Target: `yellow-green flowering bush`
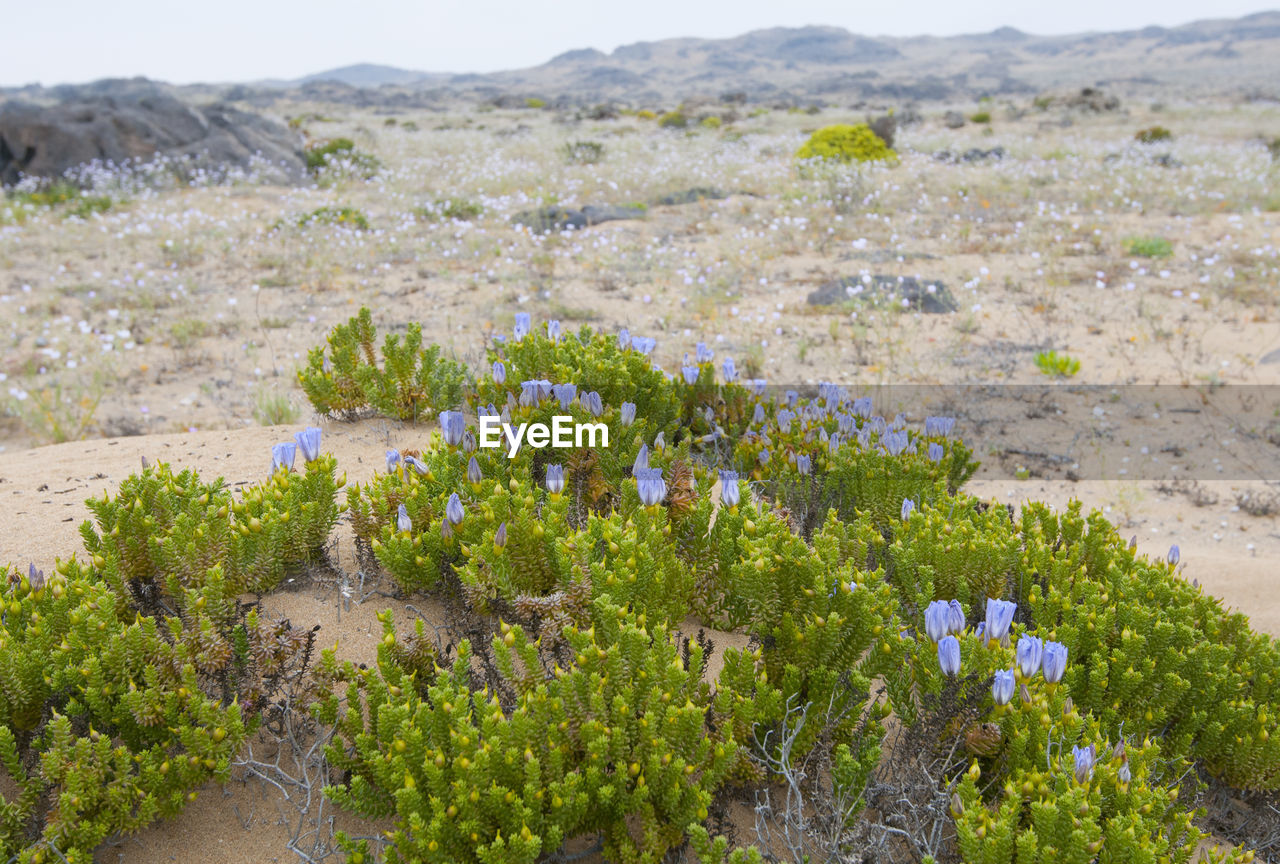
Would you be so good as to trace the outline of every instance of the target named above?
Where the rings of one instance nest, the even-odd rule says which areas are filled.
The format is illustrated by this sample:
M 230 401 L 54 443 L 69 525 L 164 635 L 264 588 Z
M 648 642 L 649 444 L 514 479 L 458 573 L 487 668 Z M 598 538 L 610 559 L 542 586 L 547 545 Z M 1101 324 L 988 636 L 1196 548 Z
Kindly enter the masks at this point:
M 846 163 L 896 160 L 896 154 L 866 123 L 856 124 L 837 124 L 824 127 L 814 132 L 809 139 L 795 154 L 798 160 L 820 160 Z

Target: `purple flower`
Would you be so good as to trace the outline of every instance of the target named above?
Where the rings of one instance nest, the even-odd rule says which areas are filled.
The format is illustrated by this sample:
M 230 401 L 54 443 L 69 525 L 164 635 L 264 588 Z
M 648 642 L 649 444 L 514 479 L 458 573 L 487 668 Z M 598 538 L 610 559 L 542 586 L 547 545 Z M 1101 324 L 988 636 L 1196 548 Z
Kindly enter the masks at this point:
M 760 464 L 764 465 L 768 463 L 770 459 L 770 453 L 766 448 L 759 453 L 757 458 Z
M 736 507 L 740 501 L 739 477 L 736 471 L 728 470 L 720 470 L 721 488 L 721 505 L 727 508 Z
M 502 361 L 498 360 L 493 362 L 492 371 L 492 376 L 495 382 L 500 386 L 505 384 L 506 376 L 506 371 L 505 366 Z
M 953 677 L 959 674 L 961 666 L 961 658 L 959 642 L 954 635 L 947 635 L 940 640 L 937 645 L 937 650 L 940 669 L 945 674 Z
M 891 456 L 896 457 L 905 451 L 909 442 L 909 434 L 905 430 L 894 432 L 887 432 L 881 436 L 881 443 L 887 453 Z
M 1010 601 L 988 598 L 986 605 L 986 625 L 985 634 L 988 639 L 996 639 L 1003 643 L 1007 640 L 1009 628 L 1016 610 L 1016 604 Z
M 577 394 L 577 389 L 575 384 L 569 383 L 552 385 L 552 395 L 558 400 L 562 410 L 568 411 L 571 405 L 576 398 Z
M 915 502 L 910 499 L 904 499 L 901 506 L 900 516 L 903 521 L 907 520 L 915 509 Z
M 929 442 L 927 450 L 928 458 L 935 463 L 942 461 L 945 455 L 945 448 L 940 444 L 936 442 Z
M 636 407 L 635 403 L 629 402 L 623 402 L 620 408 L 620 421 L 623 427 L 628 427 L 634 423 L 636 412 Z
M 632 475 L 638 477 L 640 472 L 649 470 L 649 450 L 647 444 L 642 444 L 638 452 L 632 468 Z
M 809 475 L 811 472 L 811 457 L 805 454 L 797 454 L 795 458 L 796 470 L 802 475 Z
M 599 393 L 595 391 L 583 394 L 579 399 L 582 404 L 593 417 L 600 417 L 604 410 L 603 401 Z
M 1038 637 L 1027 634 L 1023 634 L 1018 640 L 1016 651 L 1018 665 L 1024 679 L 1031 679 L 1041 667 L 1043 655 L 1043 641 Z
M 446 444 L 454 446 L 461 444 L 465 427 L 465 420 L 463 414 L 457 411 L 442 411 L 439 416 L 440 427 Z
M 764 423 L 766 419 L 766 415 L 764 407 L 762 403 L 756 403 L 754 407 L 752 422 L 758 424 Z
M 665 449 L 665 432 L 661 431 L 655 436 L 654 443 L 654 450 L 662 453 Z
M 295 434 L 295 440 L 306 464 L 319 458 L 322 434 L 322 430 L 318 427 L 307 427 L 302 431 Z
M 955 418 L 951 417 L 942 417 L 930 416 L 925 418 L 924 428 L 926 437 L 948 437 L 953 429 L 955 422 Z
M 992 697 L 996 705 L 1006 705 L 1011 701 L 1016 685 L 1015 674 L 1013 670 L 997 670 L 994 674 L 992 689 Z
M 1117 773 L 1117 777 L 1120 782 L 1127 786 L 1132 780 L 1131 771 L 1128 761 L 1126 759 L 1122 764 Z
M 403 459 L 405 465 L 412 468 L 420 475 L 425 475 L 430 471 L 424 463 L 412 456 L 407 455 L 403 457 Z
M 789 408 L 795 408 L 798 403 L 799 397 L 798 391 L 794 390 L 785 390 L 785 400 Z
M 873 403 L 871 397 L 860 397 L 853 400 L 851 408 L 854 417 L 863 418 L 867 418 L 871 416 L 873 409 Z
M 629 329 L 624 327 L 619 331 L 617 339 L 618 350 L 625 350 L 631 343 L 631 338 Z
M 1073 753 L 1074 771 L 1075 777 L 1078 783 L 1085 784 L 1091 779 L 1096 759 L 1095 745 L 1091 744 L 1086 747 L 1073 746 L 1072 755 Z
M 685 365 L 680 368 L 687 385 L 694 385 L 698 379 L 700 370 L 698 366 Z
M 560 494 L 564 490 L 565 482 L 564 468 L 562 465 L 552 464 L 546 467 L 546 485 L 549 492 L 554 495 Z
M 45 586 L 45 578 L 42 570 L 37 569 L 35 563 L 29 563 L 28 580 L 29 587 L 31 591 L 39 591 Z
M 467 471 L 467 477 L 469 482 L 474 485 L 480 484 L 483 479 L 483 474 L 480 466 L 475 456 L 472 456 L 468 462 Z
M 726 358 L 722 364 L 723 377 L 726 383 L 730 383 L 736 381 L 738 375 L 735 362 L 732 358 Z
M 966 617 L 963 608 L 957 599 L 951 599 L 948 605 L 948 632 L 958 634 L 964 631 L 966 624 Z
M 553 319 L 547 321 L 547 330 L 549 339 L 554 343 L 558 342 L 561 334 L 561 321 Z
M 504 520 L 499 526 L 495 533 L 494 540 L 494 545 L 496 549 L 504 548 L 507 540 L 507 524 Z
M 659 504 L 665 499 L 667 492 L 667 487 L 660 468 L 652 468 L 641 472 L 636 478 L 639 495 L 643 504 L 648 508 Z
M 632 337 L 631 342 L 632 348 L 643 355 L 648 355 L 656 348 L 656 340 L 650 337 Z
M 412 521 L 409 515 L 405 504 L 401 503 L 398 508 L 397 515 L 397 529 L 401 532 L 410 532 L 412 529 Z
M 277 444 L 272 447 L 272 464 L 271 469 L 273 474 L 282 468 L 287 471 L 291 471 L 293 466 L 297 447 L 296 442 L 283 442 Z
M 386 452 L 386 463 L 387 473 L 391 473 L 394 472 L 401 459 L 399 451 L 395 449 L 388 449 Z
M 531 316 L 527 313 L 515 313 L 515 322 L 513 330 L 515 342 L 521 341 L 530 332 L 531 326 Z
M 776 418 L 777 426 L 782 434 L 788 434 L 790 430 L 790 425 L 796 414 L 788 410 L 782 409 L 777 412 Z
M 448 522 L 454 525 L 460 524 L 463 520 L 465 515 L 465 511 L 458 494 L 455 492 L 450 495 L 446 505 L 445 511 Z
M 1171 546 L 1167 556 L 1167 561 L 1169 565 L 1174 566 L 1178 564 L 1180 557 L 1180 551 L 1177 544 Z
M 767 379 L 750 379 L 749 384 L 753 395 L 758 397 L 764 395 L 767 384 Z
M 1058 683 L 1064 675 L 1068 652 L 1067 648 L 1064 644 L 1052 641 L 1044 643 L 1042 662 L 1042 672 L 1046 682 L 1052 684 Z
M 714 357 L 714 351 L 708 348 L 705 342 L 697 342 L 695 348 L 695 355 L 696 363 L 700 364 L 705 363 L 710 363 Z
M 946 600 L 937 600 L 931 602 L 926 609 L 925 618 L 925 625 L 926 633 L 933 642 L 938 643 L 950 631 L 950 607 Z

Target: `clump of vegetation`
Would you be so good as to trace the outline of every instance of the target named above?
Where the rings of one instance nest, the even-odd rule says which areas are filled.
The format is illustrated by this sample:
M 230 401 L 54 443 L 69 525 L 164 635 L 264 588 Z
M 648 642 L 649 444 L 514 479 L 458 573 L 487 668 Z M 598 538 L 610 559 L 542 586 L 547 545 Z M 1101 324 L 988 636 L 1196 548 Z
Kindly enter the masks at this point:
M 1142 144 L 1152 144 L 1173 139 L 1172 134 L 1169 129 L 1162 126 L 1157 125 L 1140 130 L 1135 134 L 1135 140 Z
M 28 860 L 87 860 L 101 839 L 180 810 L 209 779 L 225 780 L 238 749 L 257 728 L 308 716 L 328 758 L 326 797 L 359 818 L 391 819 L 385 861 L 537 863 L 563 853 L 567 840 L 595 835 L 608 864 L 663 861 L 686 845 L 703 864 L 760 864 L 761 852 L 709 837 L 720 793 L 757 795 L 760 839 L 785 836 L 797 860 L 847 861 L 873 850 L 880 860 L 1051 861 L 1190 861 L 1204 836 L 1194 821 L 1201 776 L 1243 793 L 1280 789 L 1280 645 L 1177 574 L 1178 548 L 1157 561 L 1138 554 L 1101 514 L 1035 504 L 997 507 L 962 490 L 978 467 L 949 417 L 885 418 L 835 384 L 776 394 L 701 343 L 670 377 L 652 362 L 655 340 L 516 317 L 514 332 L 492 340 L 481 377 L 421 346 L 421 326 L 386 336 L 380 357 L 370 311 L 363 309 L 312 352 L 299 380 L 320 412 L 375 410 L 403 420 L 435 413 L 440 426 L 346 494 L 359 558 L 370 575 L 380 568 L 406 593 L 437 590 L 452 611 L 440 639 L 421 622 L 398 634 L 387 611 L 373 669 L 327 653 L 308 677 L 314 634 L 265 620 L 243 594 L 269 591 L 321 556 L 338 516 L 336 464 L 313 427 L 272 449 L 270 477 L 240 492 L 163 464 L 127 478 L 116 495 L 90 500 L 83 562 L 3 572 L 0 585 L 0 852 Z M 564 416 L 604 441 L 563 449 L 485 445 L 490 418 L 529 430 Z M 712 639 L 683 628 L 690 613 L 706 627 L 738 631 L 747 647 L 723 649 L 711 675 Z M 352 863 L 372 859 L 369 832 L 335 838 Z M 1247 864 L 1253 853 L 1235 847 L 1214 860 Z M 885 747 L 890 724 L 902 745 Z
M 976 124 L 989 124 L 991 121 L 991 116 L 989 111 L 985 110 L 980 110 L 970 115 L 968 120 Z
M 308 429 L 280 451 L 272 478 L 235 496 L 220 481 L 205 483 L 190 470 L 175 474 L 164 463 L 125 480 L 118 495 L 88 501 L 94 519 L 83 524 L 84 561 L 59 562 L 48 577 L 39 567 L 0 569 L 0 767 L 0 855 L 30 862 L 88 861 L 102 841 L 181 812 L 212 779 L 225 783 L 245 738 L 296 698 L 306 703 L 313 632 L 262 619 L 256 608 L 237 599 L 246 590 L 270 590 L 288 569 L 312 559 L 326 542 L 339 511 L 333 458 L 320 453 L 320 429 Z M 304 471 L 292 471 L 294 446 L 303 452 Z
M 635 112 L 635 116 L 639 119 L 644 120 L 654 120 L 658 115 L 653 111 L 649 109 L 641 109 Z
M 56 180 L 51 182 L 45 182 L 33 189 L 7 190 L 5 198 L 15 210 L 15 221 L 20 221 L 19 214 L 36 210 L 57 208 L 66 204 L 65 216 L 87 219 L 95 214 L 107 212 L 117 203 L 111 196 L 89 194 L 76 184 L 63 180 Z
M 370 226 L 367 216 L 360 210 L 348 206 L 336 207 L 323 206 L 312 211 L 298 216 L 293 223 L 300 227 L 306 227 L 314 225 L 330 225 L 348 227 L 358 230 L 369 230 Z
M 689 123 L 689 119 L 686 114 L 678 110 L 663 113 L 658 120 L 660 128 L 683 129 L 687 128 Z
M 721 117 L 712 115 L 702 119 L 700 125 L 704 128 L 714 130 L 720 129 L 722 125 Z
M 376 157 L 356 149 L 354 141 L 349 138 L 340 137 L 314 142 L 307 147 L 305 152 L 306 162 L 309 171 L 315 175 L 330 171 L 341 173 L 351 173 L 365 177 L 372 177 L 381 167 L 381 163 Z
M 410 421 L 461 405 L 464 385 L 468 378 L 465 368 L 452 360 L 442 357 L 438 346 L 422 347 L 422 329 L 420 324 L 411 324 L 403 339 L 399 335 L 388 334 L 379 353 L 374 344 L 375 332 L 370 311 L 363 307 L 358 315 L 329 334 L 327 345 L 311 349 L 307 366 L 298 372 L 299 383 L 319 414 L 324 416 L 337 415 L 350 418 L 372 409 L 387 416 Z
M 481 204 L 461 198 L 455 197 L 446 199 L 441 199 L 424 206 L 415 208 L 414 213 L 415 217 L 427 221 L 449 220 L 464 221 L 472 221 L 484 214 L 484 208 Z
M 1044 375 L 1055 378 L 1071 377 L 1078 373 L 1081 364 L 1078 360 L 1066 354 L 1058 354 L 1054 349 L 1046 352 L 1038 352 L 1034 357 L 1034 362 L 1037 367 Z
M 1134 236 L 1124 239 L 1124 249 L 1127 254 L 1140 257 L 1153 258 L 1166 258 L 1172 256 L 1173 252 L 1172 244 L 1165 238 L 1158 236 Z
M 525 107 L 531 109 L 540 109 L 545 108 L 546 104 L 545 100 L 537 97 L 528 97 L 525 101 Z
M 7 407 L 18 417 L 29 434 L 42 443 L 62 443 L 85 438 L 95 427 L 97 410 L 111 383 L 107 372 L 101 371 L 84 380 L 68 381 L 57 378 L 47 385 L 34 388 L 29 391 L 15 388 L 17 394 L 10 397 Z
M 823 127 L 812 134 L 808 141 L 797 151 L 796 158 L 802 160 L 817 160 L 844 163 L 896 160 L 896 154 L 866 123 L 856 125 L 840 124 Z
M 605 148 L 603 144 L 597 141 L 579 140 L 564 144 L 563 148 L 564 158 L 569 164 L 588 165 L 598 164 L 604 159 Z

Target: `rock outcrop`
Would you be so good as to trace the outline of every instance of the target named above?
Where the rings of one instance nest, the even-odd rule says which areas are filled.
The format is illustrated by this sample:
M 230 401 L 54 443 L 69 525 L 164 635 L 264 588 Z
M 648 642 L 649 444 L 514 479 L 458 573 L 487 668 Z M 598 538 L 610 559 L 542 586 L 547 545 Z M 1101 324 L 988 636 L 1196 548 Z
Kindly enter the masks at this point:
M 281 123 L 225 105 L 192 106 L 158 89 L 129 87 L 114 95 L 110 90 L 69 96 L 60 105 L 44 106 L 15 100 L 0 105 L 0 183 L 13 184 L 24 176 L 59 178 L 83 164 L 92 162 L 122 164 L 135 160 L 145 162 L 160 156 L 168 157 L 176 169 L 191 171 L 232 167 L 273 171 L 280 179 L 295 180 L 305 177 L 306 170 L 300 137 Z

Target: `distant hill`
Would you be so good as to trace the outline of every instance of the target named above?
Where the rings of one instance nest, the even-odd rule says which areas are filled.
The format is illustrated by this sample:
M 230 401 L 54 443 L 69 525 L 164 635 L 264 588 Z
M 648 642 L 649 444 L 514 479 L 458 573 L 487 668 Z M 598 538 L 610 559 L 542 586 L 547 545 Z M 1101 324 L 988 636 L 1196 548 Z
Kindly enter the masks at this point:
M 528 96 L 572 104 L 617 101 L 657 107 L 683 99 L 734 97 L 740 101 L 786 103 L 967 101 L 984 96 L 1024 97 L 1035 93 L 1101 86 L 1130 96 L 1234 96 L 1280 100 L 1280 12 L 1269 11 L 1234 19 L 1201 20 L 1176 27 L 1149 27 L 1137 30 L 1041 36 L 1006 27 L 988 33 L 943 37 L 869 37 L 836 27 L 770 28 L 727 39 L 677 38 L 623 45 L 608 53 L 588 47 L 567 51 L 536 67 L 483 74 L 444 74 L 372 64 L 346 66 L 287 81 L 200 85 L 176 88 L 194 98 L 226 98 L 264 105 L 288 97 L 392 108 L 431 108 L 460 98 L 521 106 Z M 60 89 L 35 86 L 6 91 L 31 99 L 61 99 Z
M 836 27 L 770 28 L 727 39 L 676 38 L 621 46 L 607 54 L 591 47 L 567 51 L 539 66 L 493 73 L 443 76 L 386 67 L 350 67 L 301 79 L 302 84 L 324 78 L 363 88 L 392 85 L 401 91 L 400 100 L 465 96 L 488 98 L 535 96 L 582 101 L 617 99 L 640 102 L 741 93 L 751 101 L 784 99 L 941 100 L 1034 93 L 1046 89 L 1098 85 L 1132 89 L 1177 88 L 1187 94 L 1249 90 L 1280 99 L 1280 12 L 1263 12 L 1236 19 L 1203 20 L 1172 28 L 1152 27 L 1129 31 L 1039 36 L 1005 26 L 989 33 L 944 37 L 869 37 Z
M 407 85 L 449 77 L 442 75 L 403 69 L 391 66 L 364 63 L 341 67 L 305 76 L 295 80 L 292 84 L 303 85 L 314 82 L 335 81 L 355 87 L 379 87 L 385 85 Z

